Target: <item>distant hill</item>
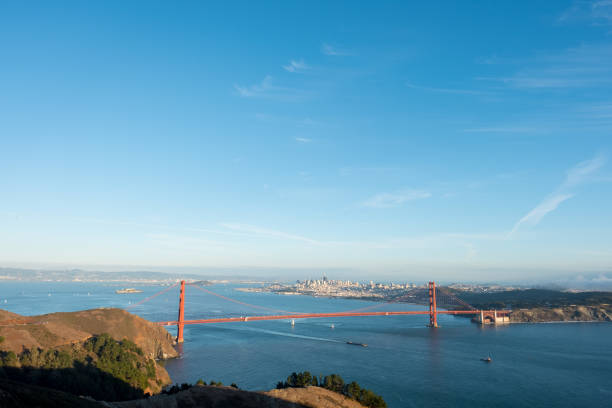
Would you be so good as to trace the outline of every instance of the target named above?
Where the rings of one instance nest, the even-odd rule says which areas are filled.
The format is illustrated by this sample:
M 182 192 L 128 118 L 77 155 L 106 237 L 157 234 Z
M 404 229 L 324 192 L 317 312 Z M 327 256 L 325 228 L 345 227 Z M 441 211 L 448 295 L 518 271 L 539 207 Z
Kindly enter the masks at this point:
M 482 293 L 477 293 L 465 291 L 454 291 L 461 299 L 473 306 L 480 309 L 496 309 L 513 308 L 511 309 L 546 307 L 589 306 L 596 306 L 604 304 L 612 304 L 612 292 L 597 292 L 593 291 L 577 292 L 564 291 L 544 289 L 523 289 L 521 290 L 513 290 Z
M 89 271 L 77 269 L 67 270 L 26 269 L 12 268 L 0 268 L 0 280 L 42 281 L 61 282 L 136 282 L 140 283 L 155 282 L 174 282 L 179 279 L 200 280 L 206 278 L 202 275 L 194 274 L 184 274 L 144 271 L 109 272 L 97 271 Z
M 25 348 L 41 348 L 45 349 L 83 341 L 97 334 L 107 333 L 114 338 L 119 339 L 126 338 L 139 346 L 148 357 L 161 359 L 177 357 L 177 353 L 173 346 L 174 340 L 168 331 L 164 328 L 121 309 L 111 308 L 101 308 L 75 312 L 64 312 L 35 316 L 23 316 L 0 309 L 0 336 L 4 337 L 4 342 L 0 344 L 0 349 L 19 353 Z

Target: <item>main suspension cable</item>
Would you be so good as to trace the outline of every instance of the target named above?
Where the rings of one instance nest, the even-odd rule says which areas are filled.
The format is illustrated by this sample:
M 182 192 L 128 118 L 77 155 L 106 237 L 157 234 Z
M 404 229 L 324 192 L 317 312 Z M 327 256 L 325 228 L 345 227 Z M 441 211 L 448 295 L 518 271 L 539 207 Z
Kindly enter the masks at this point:
M 178 282 L 160 291 L 155 294 L 148 297 L 138 302 L 128 306 L 126 309 L 129 309 L 149 301 L 158 296 L 164 293 L 177 286 L 179 284 Z
M 196 285 L 187 283 L 187 285 L 191 286 L 204 292 L 220 298 L 225 300 L 253 308 L 276 312 L 294 314 L 299 315 L 305 313 L 299 312 L 294 312 L 276 309 L 260 306 L 250 304 L 230 298 L 216 293 Z

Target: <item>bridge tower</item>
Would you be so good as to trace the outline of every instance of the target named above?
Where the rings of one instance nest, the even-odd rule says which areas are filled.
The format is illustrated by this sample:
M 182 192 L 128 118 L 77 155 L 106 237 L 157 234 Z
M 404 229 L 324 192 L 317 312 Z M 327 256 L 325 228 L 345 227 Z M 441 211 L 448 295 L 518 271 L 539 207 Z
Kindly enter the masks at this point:
M 180 294 L 179 301 L 179 312 L 177 330 L 177 342 L 181 344 L 184 340 L 183 336 L 184 322 L 184 312 L 185 290 L 185 281 L 181 280 Z
M 436 295 L 436 291 L 435 282 L 430 281 L 428 286 L 429 288 L 429 316 L 430 318 L 429 327 L 436 328 L 438 327 L 437 320 L 437 312 Z

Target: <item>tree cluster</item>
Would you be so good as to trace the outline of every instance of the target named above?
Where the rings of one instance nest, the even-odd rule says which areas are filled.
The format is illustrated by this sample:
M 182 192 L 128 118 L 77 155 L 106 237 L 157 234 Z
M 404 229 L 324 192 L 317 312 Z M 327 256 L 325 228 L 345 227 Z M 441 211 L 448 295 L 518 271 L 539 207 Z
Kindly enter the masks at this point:
M 370 390 L 362 387 L 356 382 L 345 383 L 341 376 L 334 374 L 319 377 L 313 376 L 310 372 L 307 371 L 298 373 L 294 372 L 288 377 L 286 381 L 282 381 L 278 382 L 276 388 L 280 389 L 285 388 L 301 388 L 309 386 L 318 386 L 346 396 L 357 401 L 363 405 L 372 408 L 385 408 L 387 405 L 383 398 Z
M 80 345 L 44 350 L 39 348 L 27 349 L 18 354 L 11 351 L 0 351 L 0 376 L 5 376 L 15 380 L 30 384 L 48 387 L 78 395 L 84 395 L 103 400 L 112 401 L 141 398 L 145 396 L 145 391 L 149 386 L 149 381 L 156 381 L 156 364 L 154 360 L 146 358 L 140 347 L 128 340 L 117 341 L 105 333 L 91 338 Z

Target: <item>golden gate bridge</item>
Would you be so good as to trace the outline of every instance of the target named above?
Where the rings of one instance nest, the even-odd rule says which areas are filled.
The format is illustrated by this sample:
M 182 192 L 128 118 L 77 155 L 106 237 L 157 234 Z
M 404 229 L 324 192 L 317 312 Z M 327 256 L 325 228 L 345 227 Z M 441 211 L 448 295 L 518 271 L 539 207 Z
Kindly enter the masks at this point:
M 177 326 L 177 342 L 182 343 L 184 339 L 184 325 L 242 322 L 273 320 L 321 318 L 380 316 L 419 315 L 429 315 L 429 327 L 438 328 L 438 315 L 474 315 L 481 324 L 507 322 L 509 310 L 482 310 L 475 308 L 454 295 L 436 286 L 435 282 L 429 281 L 427 288 L 427 295 L 429 306 L 428 310 L 386 311 L 368 311 L 375 308 L 394 303 L 400 302 L 407 299 L 401 296 L 386 302 L 377 303 L 371 306 L 340 312 L 314 313 L 292 312 L 251 304 L 227 297 L 194 284 L 182 280 L 128 307 L 128 309 L 144 303 L 180 285 L 178 319 L 173 321 L 161 321 L 156 323 L 162 326 Z M 233 317 L 220 317 L 189 320 L 185 320 L 185 307 L 186 285 L 222 299 L 248 307 L 280 314 L 274 314 Z M 444 300 L 441 304 L 448 305 L 460 305 L 467 309 L 438 309 L 438 305 L 441 295 Z

